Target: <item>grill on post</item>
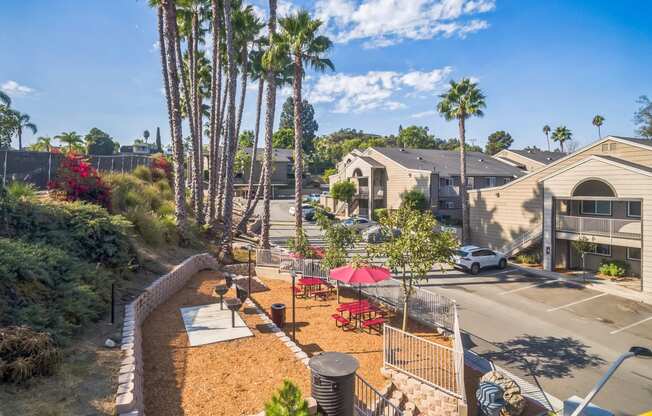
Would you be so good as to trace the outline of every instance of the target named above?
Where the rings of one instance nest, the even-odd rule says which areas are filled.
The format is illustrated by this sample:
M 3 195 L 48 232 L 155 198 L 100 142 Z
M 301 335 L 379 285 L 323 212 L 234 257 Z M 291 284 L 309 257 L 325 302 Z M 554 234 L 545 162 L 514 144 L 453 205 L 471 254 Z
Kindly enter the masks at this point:
M 319 411 L 326 416 L 353 416 L 353 412 L 354 408 L 353 403 L 356 371 L 359 366 L 357 359 L 350 355 L 337 352 L 326 352 L 310 359 L 309 366 L 311 370 L 311 393 L 317 402 Z

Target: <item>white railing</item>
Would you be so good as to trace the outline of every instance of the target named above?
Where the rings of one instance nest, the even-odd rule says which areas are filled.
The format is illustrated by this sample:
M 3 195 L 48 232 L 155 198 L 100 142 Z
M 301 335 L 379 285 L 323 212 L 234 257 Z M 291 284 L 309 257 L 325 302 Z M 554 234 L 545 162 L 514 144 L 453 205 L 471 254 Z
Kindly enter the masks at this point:
M 403 416 L 404 413 L 386 397 L 384 396 L 360 376 L 356 373 L 354 389 L 354 407 L 356 416 Z
M 508 243 L 501 247 L 498 251 L 504 254 L 509 257 L 515 254 L 519 249 L 524 247 L 525 245 L 538 239 L 543 235 L 542 223 L 538 221 L 528 230 L 520 234 L 514 238 Z
M 458 311 L 456 302 L 453 305 L 454 316 L 453 335 L 453 345 L 455 364 L 456 380 L 461 399 L 466 402 L 465 377 L 464 373 L 465 369 L 464 356 L 464 348 L 461 336 Z
M 635 220 L 588 217 L 561 215 L 556 216 L 556 230 L 581 234 L 590 234 L 610 237 L 638 239 L 641 237 L 641 220 Z
M 452 197 L 459 196 L 459 187 L 455 186 L 449 186 L 440 186 L 439 189 L 439 196 L 446 197 Z
M 408 333 L 388 325 L 384 325 L 383 350 L 384 365 L 402 372 L 459 399 L 464 399 L 464 386 L 458 382 L 456 367 L 456 362 L 463 362 L 463 354 L 451 348 Z

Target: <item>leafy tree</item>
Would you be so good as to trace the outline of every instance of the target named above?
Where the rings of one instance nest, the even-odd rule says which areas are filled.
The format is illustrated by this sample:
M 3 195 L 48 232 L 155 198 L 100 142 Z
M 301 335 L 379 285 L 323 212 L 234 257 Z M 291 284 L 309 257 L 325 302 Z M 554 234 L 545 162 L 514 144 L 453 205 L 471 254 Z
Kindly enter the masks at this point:
M 535 145 L 531 145 L 524 148 L 525 151 L 539 152 L 542 150 L 539 148 Z
M 337 169 L 338 168 L 326 168 L 323 172 L 322 177 L 323 181 L 327 183 L 329 182 L 330 176 L 335 174 L 338 172 Z
M 11 107 L 11 99 L 9 95 L 2 91 L 0 91 L 0 105 L 2 105 L 8 108 Z
M 431 213 L 414 210 L 407 207 L 403 207 L 398 210 L 390 212 L 379 220 L 384 234 L 388 237 L 386 241 L 369 246 L 369 253 L 371 257 L 385 258 L 386 265 L 395 272 L 399 272 L 403 275 L 401 281 L 403 292 L 403 318 L 402 329 L 406 331 L 410 297 L 414 291 L 414 286 L 428 275 L 427 274 L 436 264 L 451 263 L 454 252 L 458 245 L 456 238 L 450 231 L 436 232 L 437 222 Z M 399 233 L 393 233 L 397 229 L 402 231 Z
M 595 251 L 597 247 L 597 244 L 590 240 L 585 236 L 580 236 L 577 240 L 571 241 L 571 246 L 580 254 L 582 262 L 582 271 L 586 270 L 585 269 L 585 258 L 587 253 L 591 253 Z
M 637 102 L 640 106 L 636 112 L 634 116 L 634 122 L 637 127 L 637 133 L 644 137 L 648 138 L 652 138 L 652 102 L 647 96 L 643 95 L 644 96 L 640 96 Z
M 548 147 L 548 151 L 552 150 L 551 149 L 549 135 L 551 130 L 550 126 L 546 124 L 546 125 L 543 126 L 542 130 L 546 137 Z
M 288 380 L 283 380 L 283 387 L 274 395 L 270 401 L 265 404 L 265 416 L 309 416 L 307 401 L 302 398 L 302 394 L 300 390 L 295 384 Z
M 316 133 L 319 127 L 317 122 L 314 118 L 315 114 L 313 106 L 308 101 L 304 99 L 301 105 L 301 113 L 300 122 L 303 135 L 302 146 L 303 150 L 306 154 L 310 154 L 314 148 L 314 141 Z M 288 97 L 283 105 L 281 114 L 279 128 L 282 129 L 290 129 L 294 132 L 294 102 L 292 97 Z
M 411 190 L 403 192 L 400 196 L 402 201 L 401 206 L 410 208 L 414 210 L 425 211 L 428 209 L 428 202 L 426 197 L 420 190 L 415 188 Z
M 438 150 L 459 151 L 460 149 L 460 141 L 456 138 L 451 138 L 445 141 L 441 140 L 438 144 Z M 478 152 L 482 153 L 484 151 L 480 146 L 467 143 L 465 143 L 465 152 Z M 435 140 L 440 140 L 439 138 Z
M 16 116 L 14 112 L 6 105 L 0 104 L 0 149 L 7 149 L 11 147 L 12 138 L 17 132 L 17 127 Z
M 283 128 L 278 130 L 273 134 L 272 139 L 272 143 L 274 148 L 292 149 L 294 145 L 294 133 L 292 129 L 287 128 Z
M 330 192 L 331 197 L 337 201 L 349 203 L 356 192 L 356 188 L 354 184 L 347 180 L 345 181 L 341 181 L 336 183 L 331 187 Z
M 592 121 L 593 126 L 597 127 L 598 131 L 598 138 L 601 139 L 601 127 L 603 124 L 605 120 L 605 119 L 603 116 L 599 115 L 595 115 Z
M 396 140 L 399 147 L 411 148 L 432 149 L 436 148 L 438 143 L 435 139 L 433 135 L 429 134 L 428 127 L 412 125 L 401 129 Z
M 489 136 L 485 149 L 485 153 L 492 155 L 496 154 L 502 150 L 509 148 L 513 143 L 513 139 L 510 134 L 506 132 L 501 130 L 493 133 Z
M 346 128 L 320 137 L 315 140 L 315 149 L 311 156 L 311 170 L 315 172 L 323 172 L 324 169 L 333 167 L 348 153 L 355 149 L 364 150 L 373 146 L 387 146 L 387 139 L 381 136 L 372 134 L 365 133 L 361 130 Z
M 553 132 L 552 137 L 553 141 L 559 143 L 561 152 L 564 152 L 564 143 L 572 139 L 572 132 L 565 126 L 558 126 Z
M 326 267 L 330 269 L 342 266 L 347 263 L 348 255 L 348 250 L 354 247 L 359 238 L 358 234 L 352 227 L 347 227 L 340 222 L 329 218 L 320 211 L 317 211 L 316 220 L 323 233 L 326 247 L 322 264 Z
M 239 138 L 239 146 L 242 148 L 252 148 L 254 143 L 254 132 L 250 130 L 245 130 L 240 133 Z
M 101 130 L 97 128 L 92 128 L 89 132 L 84 138 L 84 142 L 86 143 L 87 153 L 93 155 L 113 155 L 115 148 L 115 143 L 111 136 Z
M 235 156 L 234 162 L 234 166 L 233 170 L 235 174 L 239 174 L 244 175 L 245 170 L 249 165 L 251 161 L 251 155 L 242 148 L 240 148 L 237 152 Z
M 441 99 L 437 106 L 437 111 L 448 121 L 456 120 L 458 123 L 460 147 L 460 180 L 462 184 L 466 184 L 466 144 L 465 140 L 466 134 L 466 120 L 471 117 L 481 117 L 484 115 L 483 110 L 486 106 L 484 95 L 477 85 L 467 78 L 463 78 L 459 83 L 451 80 L 449 90 L 439 96 Z M 462 211 L 462 240 L 465 244 L 470 238 L 468 198 L 467 191 L 465 186 L 460 186 L 460 191 Z

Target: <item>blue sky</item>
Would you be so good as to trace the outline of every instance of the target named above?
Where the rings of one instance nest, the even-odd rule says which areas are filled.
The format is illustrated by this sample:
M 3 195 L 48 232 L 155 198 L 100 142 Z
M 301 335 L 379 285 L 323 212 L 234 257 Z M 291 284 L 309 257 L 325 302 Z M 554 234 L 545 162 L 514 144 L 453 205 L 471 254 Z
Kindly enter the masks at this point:
M 331 56 L 337 72 L 325 74 L 310 74 L 306 82 L 306 95 L 314 103 L 321 134 L 348 127 L 381 134 L 395 133 L 399 125 L 425 125 L 440 138 L 456 136 L 456 124 L 447 122 L 433 112 L 438 97 L 448 80 L 469 76 L 477 79 L 487 98 L 486 117 L 468 122 L 467 135 L 482 146 L 490 132 L 506 129 L 515 139 L 515 148 L 530 145 L 546 146 L 540 129 L 544 124 L 569 126 L 578 142 L 584 145 L 597 137 L 590 120 L 597 112 L 606 117 L 603 134 L 634 135 L 632 119 L 638 95 L 652 96 L 652 1 L 494 0 L 296 0 L 280 2 L 280 14 L 303 5 L 326 21 L 325 30 L 336 42 Z M 52 135 L 73 130 L 84 135 L 91 127 L 99 127 L 123 143 L 130 143 L 147 129 L 153 132 L 160 125 L 165 142 L 169 136 L 162 92 L 160 60 L 155 44 L 157 39 L 155 12 L 147 7 L 145 0 L 7 0 L 0 7 L 0 87 L 13 96 L 14 108 L 29 114 L 39 127 L 39 135 Z M 243 128 L 251 128 L 254 106 L 254 94 L 249 94 Z M 266 1 L 250 0 L 263 15 Z M 36 139 L 28 133 L 25 142 L 30 143 Z M 283 90 L 278 104 L 288 92 Z

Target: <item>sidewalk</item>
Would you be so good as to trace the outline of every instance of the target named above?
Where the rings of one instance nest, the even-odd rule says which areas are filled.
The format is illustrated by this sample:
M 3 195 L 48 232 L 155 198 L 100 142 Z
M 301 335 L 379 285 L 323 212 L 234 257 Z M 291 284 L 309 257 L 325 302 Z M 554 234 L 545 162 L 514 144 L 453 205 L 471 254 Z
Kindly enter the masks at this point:
M 571 281 L 579 283 L 589 288 L 616 296 L 652 305 L 652 294 L 628 289 L 608 280 L 598 279 L 589 274 L 586 279 L 579 277 L 572 277 L 561 273 L 549 271 L 512 263 L 510 263 L 511 266 L 538 276 L 553 279 L 557 279 L 565 281 Z

